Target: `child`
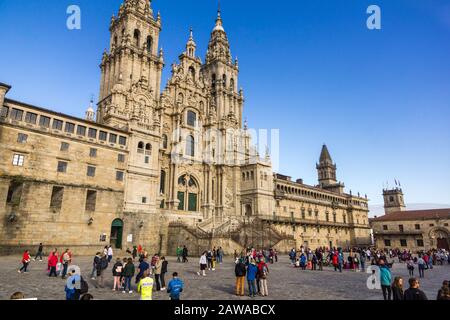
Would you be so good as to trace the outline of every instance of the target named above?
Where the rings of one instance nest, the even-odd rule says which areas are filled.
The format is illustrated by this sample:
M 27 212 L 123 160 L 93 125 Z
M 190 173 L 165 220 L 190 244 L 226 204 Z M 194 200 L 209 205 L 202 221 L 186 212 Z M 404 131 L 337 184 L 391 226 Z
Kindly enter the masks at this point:
M 176 272 L 174 273 L 173 274 L 173 279 L 169 282 L 168 289 L 167 291 L 169 295 L 171 300 L 180 300 L 180 295 L 183 290 L 184 285 L 181 279 L 178 278 L 178 273 Z

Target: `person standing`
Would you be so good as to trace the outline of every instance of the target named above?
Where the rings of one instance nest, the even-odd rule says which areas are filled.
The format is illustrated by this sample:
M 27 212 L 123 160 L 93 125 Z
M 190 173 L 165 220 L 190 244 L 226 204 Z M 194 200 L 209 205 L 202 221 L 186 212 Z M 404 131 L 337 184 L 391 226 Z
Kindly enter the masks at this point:
M 162 291 L 166 290 L 165 274 L 166 275 L 168 271 L 168 262 L 164 256 L 161 259 L 162 263 L 161 274 L 161 284 L 162 288 L 161 289 Z
M 205 251 L 200 258 L 199 263 L 200 267 L 200 271 L 196 273 L 200 276 L 201 272 L 203 276 L 206 276 L 206 271 L 205 271 L 207 267 L 207 252 Z
M 93 268 L 91 274 L 91 278 L 92 280 L 96 280 L 97 269 L 97 265 L 99 264 L 101 257 L 101 253 L 99 252 L 97 252 L 93 260 Z
M 410 257 L 407 261 L 407 267 L 409 274 L 410 277 L 413 277 L 414 275 L 414 270 L 415 268 L 413 259 Z
M 149 275 L 150 275 L 150 270 L 148 269 L 146 270 L 145 270 L 143 274 L 143 278 L 140 280 L 138 285 L 137 290 L 141 295 L 141 300 L 152 300 L 152 294 L 154 281 L 153 280 Z
M 96 287 L 104 288 L 104 277 L 105 271 L 108 267 L 108 260 L 106 256 L 106 255 L 103 254 L 97 266 L 97 282 Z
M 48 259 L 49 273 L 49 277 L 52 277 L 53 274 L 56 278 L 57 277 L 56 266 L 57 268 L 58 261 L 58 257 L 56 251 L 53 251 Z
M 22 270 L 25 273 L 29 272 L 27 270 L 29 264 L 31 260 L 31 258 L 29 254 L 29 250 L 25 250 L 24 255 L 23 253 L 22 261 L 21 259 L 22 266 L 18 271 L 18 273 L 22 273 Z
M 167 291 L 171 300 L 176 301 L 180 300 L 180 296 L 182 291 L 183 291 L 184 285 L 182 280 L 178 278 L 178 273 L 174 271 L 173 275 L 173 279 L 169 282 Z
M 179 245 L 176 249 L 177 261 L 177 263 L 181 263 L 182 256 L 182 252 L 183 250 Z
M 127 262 L 125 266 L 122 274 L 123 274 L 125 282 L 124 284 L 123 293 L 126 293 L 127 290 L 127 288 L 130 294 L 133 292 L 131 288 L 131 280 L 133 277 L 135 273 L 135 267 L 132 258 L 128 258 Z
M 423 255 L 420 255 L 417 261 L 419 272 L 419 276 L 420 278 L 424 278 L 424 272 L 426 265 L 426 263 L 422 256 Z
M 391 300 L 391 289 L 392 277 L 391 272 L 389 268 L 385 263 L 384 259 L 380 259 L 379 263 L 380 277 L 381 286 L 383 294 L 384 300 Z
M 66 250 L 61 257 L 61 262 L 63 266 L 62 279 L 65 279 L 67 274 L 68 267 L 71 260 L 70 254 L 69 253 L 69 249 L 66 249 Z
M 112 290 L 115 291 L 117 290 L 118 292 L 121 288 L 121 284 L 120 280 L 122 276 L 123 266 L 123 265 L 120 258 L 117 258 L 112 270 L 114 281 Z
M 244 286 L 245 281 L 246 271 L 246 267 L 244 263 L 242 258 L 237 261 L 235 268 L 236 282 L 236 296 L 244 296 L 245 292 L 244 290 L 245 284 Z
M 403 285 L 403 279 L 400 277 L 395 277 L 392 286 L 392 290 L 393 300 L 395 301 L 404 300 Z
M 268 296 L 268 292 L 267 279 L 269 273 L 269 269 L 266 263 L 262 260 L 261 260 L 258 266 L 258 276 L 259 282 L 260 294 L 263 296 Z
M 33 260 L 33 261 L 37 261 L 36 260 L 39 256 L 39 260 L 40 262 L 42 261 L 43 251 L 43 245 L 44 244 L 40 243 L 38 249 L 38 250 L 34 259 Z
M 156 285 L 156 291 L 161 291 L 161 278 L 162 266 L 162 262 L 160 258 L 158 257 L 156 257 L 154 273 Z
M 188 261 L 188 250 L 186 246 L 183 246 L 182 257 L 182 259 L 183 263 L 187 263 Z
M 137 255 L 137 247 L 135 246 L 133 246 L 132 257 L 133 261 L 136 259 Z
M 252 298 L 256 297 L 257 293 L 256 289 L 256 285 L 255 280 L 256 282 L 256 276 L 258 272 L 258 269 L 255 263 L 255 260 L 252 258 L 247 268 L 247 279 L 249 290 L 249 297 L 253 297 Z
M 437 300 L 449 300 L 448 293 L 449 295 L 448 289 L 449 291 L 449 281 L 445 280 L 441 288 L 438 292 L 437 296 Z
M 112 261 L 113 255 L 113 250 L 111 245 L 110 245 L 107 250 L 108 259 L 108 263 L 110 263 Z
M 409 289 L 407 289 L 404 293 L 404 300 L 412 301 L 417 300 L 428 300 L 426 295 L 423 291 L 419 289 L 420 285 L 419 280 L 415 278 L 410 278 L 409 281 Z
M 139 264 L 137 272 L 136 280 L 136 284 L 138 284 L 140 280 L 144 275 L 144 273 L 145 271 L 150 269 L 150 266 L 148 262 L 147 261 L 147 257 L 144 256 L 142 262 Z

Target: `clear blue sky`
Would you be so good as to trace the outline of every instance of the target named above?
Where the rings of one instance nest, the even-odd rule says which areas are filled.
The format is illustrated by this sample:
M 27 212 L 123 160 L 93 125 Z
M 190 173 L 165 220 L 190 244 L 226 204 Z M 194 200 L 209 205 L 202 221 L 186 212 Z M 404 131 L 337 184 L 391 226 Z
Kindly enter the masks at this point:
M 323 142 L 327 144 L 338 167 L 338 178 L 346 183 L 348 191 L 367 193 L 373 205 L 382 203 L 381 190 L 385 180 L 401 180 L 407 203 L 435 203 L 450 204 L 449 180 L 450 176 L 450 2 L 446 0 L 334 0 L 319 1 L 303 0 L 290 1 L 222 0 L 222 14 L 234 57 L 238 55 L 241 70 L 240 81 L 246 95 L 245 114 L 251 128 L 280 128 L 281 142 L 280 171 L 295 178 L 303 178 L 306 184 L 315 184 L 317 179 L 315 168 Z M 8 97 L 82 117 L 92 94 L 98 95 L 100 74 L 98 67 L 103 49 L 108 47 L 110 17 L 118 10 L 121 0 L 56 0 L 36 1 L 0 0 L 0 81 L 13 85 Z M 153 0 L 152 8 L 161 11 L 163 26 L 160 43 L 164 48 L 167 66 L 164 73 L 164 83 L 170 73 L 170 65 L 184 49 L 190 25 L 194 30 L 199 55 L 203 58 L 216 15 L 217 0 Z M 66 30 L 66 8 L 71 4 L 78 4 L 82 11 L 82 31 Z M 382 31 L 371 31 L 366 28 L 366 9 L 373 3 L 382 8 Z

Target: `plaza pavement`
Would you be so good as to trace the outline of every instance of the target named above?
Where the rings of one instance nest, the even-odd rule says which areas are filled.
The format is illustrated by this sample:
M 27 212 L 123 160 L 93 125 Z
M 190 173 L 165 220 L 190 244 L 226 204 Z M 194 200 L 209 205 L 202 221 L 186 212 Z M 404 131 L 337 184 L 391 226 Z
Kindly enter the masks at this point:
M 258 297 L 253 300 L 382 300 L 381 290 L 369 290 L 366 285 L 368 274 L 361 272 L 344 271 L 340 274 L 335 272 L 332 268 L 324 268 L 324 271 L 303 271 L 290 266 L 288 257 L 282 256 L 277 264 L 269 265 L 270 273 L 268 278 L 269 298 Z M 169 281 L 173 272 L 177 271 L 185 284 L 185 289 L 182 295 L 182 300 L 238 300 L 249 301 L 254 299 L 247 297 L 238 298 L 234 294 L 234 263 L 232 257 L 225 258 L 223 264 L 218 266 L 215 272 L 207 271 L 207 277 L 197 276 L 199 258 L 192 256 L 187 264 L 176 263 L 176 258 L 168 258 L 168 267 L 169 271 L 165 281 Z M 19 256 L 0 257 L 0 300 L 9 299 L 10 295 L 17 291 L 23 292 L 27 298 L 37 298 L 41 300 L 65 300 L 64 286 L 66 281 L 59 278 L 49 278 L 46 274 L 46 257 L 43 262 L 31 261 L 28 274 L 20 274 L 16 271 L 21 265 Z M 98 300 L 139 300 L 139 295 L 112 291 L 112 262 L 106 273 L 105 289 L 96 289 L 89 277 L 92 267 L 92 257 L 80 257 L 74 256 L 73 263 L 81 267 L 83 277 L 89 282 L 89 292 Z M 425 270 L 425 278 L 421 280 L 421 289 L 424 290 L 430 300 L 435 300 L 437 292 L 444 280 L 450 280 L 450 265 L 437 266 L 432 270 Z M 408 272 L 405 265 L 396 263 L 393 268 L 393 276 L 402 276 L 407 289 Z M 154 293 L 154 300 L 168 300 L 168 294 L 164 292 Z

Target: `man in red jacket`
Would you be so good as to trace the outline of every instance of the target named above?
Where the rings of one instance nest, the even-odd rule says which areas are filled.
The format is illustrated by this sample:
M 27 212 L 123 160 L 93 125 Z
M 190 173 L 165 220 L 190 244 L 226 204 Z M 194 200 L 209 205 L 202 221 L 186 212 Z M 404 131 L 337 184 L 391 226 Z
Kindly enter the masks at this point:
M 51 277 L 53 274 L 56 278 L 57 277 L 56 268 L 58 261 L 58 257 L 56 253 L 57 252 L 52 252 L 51 256 L 49 257 L 49 261 L 48 261 L 50 269 L 49 277 Z
M 18 271 L 18 273 L 22 273 L 22 270 L 25 273 L 27 273 L 27 269 L 29 262 L 30 264 L 31 258 L 29 254 L 29 250 L 26 250 L 23 255 L 23 257 L 21 261 L 23 265 Z

